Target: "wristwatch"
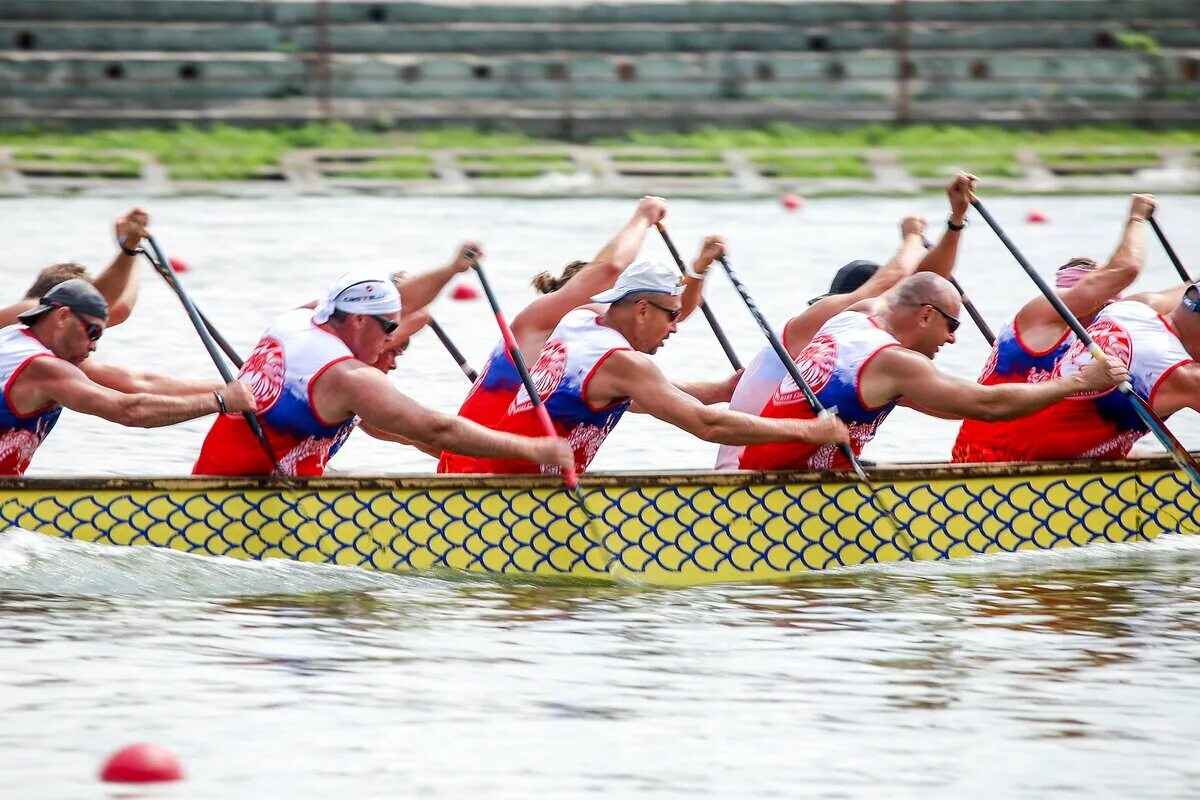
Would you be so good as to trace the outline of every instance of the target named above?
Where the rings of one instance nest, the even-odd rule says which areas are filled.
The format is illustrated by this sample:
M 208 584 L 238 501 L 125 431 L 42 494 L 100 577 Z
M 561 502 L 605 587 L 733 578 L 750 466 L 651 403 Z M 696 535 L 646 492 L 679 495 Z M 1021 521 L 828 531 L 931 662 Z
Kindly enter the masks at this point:
M 949 230 L 954 231 L 960 231 L 968 226 L 968 220 L 964 218 L 962 225 L 955 225 L 952 221 L 952 217 L 947 217 L 947 226 Z

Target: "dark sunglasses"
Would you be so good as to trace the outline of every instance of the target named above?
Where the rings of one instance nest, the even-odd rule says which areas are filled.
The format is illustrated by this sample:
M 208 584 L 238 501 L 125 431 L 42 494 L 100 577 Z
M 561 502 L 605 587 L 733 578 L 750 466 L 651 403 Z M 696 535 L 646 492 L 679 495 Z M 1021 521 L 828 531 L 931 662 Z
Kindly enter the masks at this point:
M 953 334 L 957 331 L 961 324 L 961 321 L 957 318 L 949 314 L 932 303 L 925 303 L 924 306 L 931 308 L 946 319 L 949 332 Z
M 90 341 L 95 342 L 100 339 L 104 331 L 104 326 L 100 324 L 89 321 L 73 308 L 62 306 L 67 308 L 81 323 L 84 326 L 87 337 Z
M 667 313 L 671 322 L 676 321 L 680 316 L 682 312 L 682 308 L 667 308 L 646 299 L 647 303 Z
M 1200 286 L 1193 284 L 1186 289 L 1182 299 L 1182 304 L 1191 311 L 1200 313 Z
M 372 314 L 370 317 L 379 323 L 385 335 L 390 335 L 398 329 L 399 323 L 393 320 L 387 318 L 380 315 Z

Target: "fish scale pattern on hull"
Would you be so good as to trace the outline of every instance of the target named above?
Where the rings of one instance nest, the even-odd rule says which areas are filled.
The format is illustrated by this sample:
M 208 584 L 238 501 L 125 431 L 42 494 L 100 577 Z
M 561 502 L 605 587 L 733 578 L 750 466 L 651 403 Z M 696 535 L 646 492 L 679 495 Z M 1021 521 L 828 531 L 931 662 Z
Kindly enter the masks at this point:
M 431 569 L 593 579 L 629 578 L 663 585 L 775 579 L 839 567 L 906 560 L 948 560 L 981 554 L 1153 539 L 1165 533 L 1197 533 L 1200 499 L 1197 490 L 1159 460 L 1157 468 L 1028 468 L 1005 475 L 969 467 L 879 471 L 875 498 L 860 484 L 834 473 L 779 476 L 666 475 L 597 477 L 586 488 L 588 508 L 599 517 L 591 535 L 578 503 L 548 479 L 535 478 L 507 483 L 495 477 L 469 486 L 459 479 L 324 479 L 291 487 L 251 481 L 159 480 L 60 481 L 14 480 L 6 482 L 0 504 L 0 524 L 88 542 L 157 547 L 246 559 L 287 558 L 397 572 Z M 902 529 L 876 506 L 885 505 Z

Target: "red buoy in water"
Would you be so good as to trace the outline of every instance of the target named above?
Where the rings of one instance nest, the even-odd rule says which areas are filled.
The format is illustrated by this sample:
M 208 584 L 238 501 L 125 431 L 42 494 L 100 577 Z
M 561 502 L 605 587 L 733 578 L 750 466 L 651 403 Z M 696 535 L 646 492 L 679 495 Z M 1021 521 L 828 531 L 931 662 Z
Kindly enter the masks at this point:
M 479 291 L 474 287 L 466 283 L 460 283 L 455 286 L 451 292 L 451 298 L 457 301 L 469 301 L 479 299 Z
M 123 748 L 110 756 L 102 768 L 100 775 L 101 781 L 119 783 L 142 783 L 175 781 L 183 778 L 183 771 L 176 757 L 167 749 L 151 743 L 138 743 Z
M 184 273 L 190 271 L 190 268 L 187 263 L 180 259 L 172 257 L 170 257 L 171 264 L 176 273 Z
M 805 201 L 803 197 L 795 194 L 785 194 L 781 196 L 780 201 L 784 208 L 790 211 L 794 211 L 799 209 L 804 205 Z
M 1041 224 L 1049 222 L 1048 217 L 1041 212 L 1036 210 L 1028 213 L 1026 217 L 1026 222 L 1034 224 Z

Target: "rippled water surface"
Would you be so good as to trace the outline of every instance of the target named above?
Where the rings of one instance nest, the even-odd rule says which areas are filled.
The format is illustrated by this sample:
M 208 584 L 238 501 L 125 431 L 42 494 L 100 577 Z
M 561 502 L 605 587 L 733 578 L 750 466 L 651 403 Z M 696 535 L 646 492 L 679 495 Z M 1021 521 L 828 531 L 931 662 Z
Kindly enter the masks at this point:
M 1200 789 L 1194 750 L 1200 712 L 1200 539 L 1170 536 L 1153 543 L 847 571 L 777 584 L 671 590 L 497 581 L 453 576 L 396 576 L 288 562 L 245 563 L 159 551 L 92 546 L 11 530 L 0 535 L 0 796 L 46 798 L 578 797 L 1195 797 Z M 421 268 L 447 259 L 459 238 L 483 238 L 501 299 L 514 311 L 528 299 L 528 274 L 591 253 L 626 218 L 631 202 L 343 199 L 159 200 L 151 206 L 161 244 L 193 266 L 186 285 L 235 345 L 247 350 L 271 315 L 312 297 L 342 266 L 360 262 Z M 827 200 L 787 217 L 773 203 L 674 203 L 668 222 L 686 252 L 707 232 L 726 233 L 735 262 L 770 317 L 780 320 L 823 287 L 835 266 L 857 257 L 884 259 L 896 243 L 895 220 L 910 207 L 940 221 L 944 201 Z M 17 295 L 39 265 L 72 257 L 97 266 L 109 255 L 105 220 L 121 210 L 121 200 L 92 198 L 0 201 L 8 237 L 0 268 L 8 295 Z M 30 474 L 176 474 L 188 470 L 206 426 L 198 423 L 160 431 L 129 431 L 66 413 Z M 1111 198 L 992 201 L 992 211 L 1045 271 L 1074 254 L 1106 255 L 1115 243 L 1125 201 Z M 203 377 L 211 370 L 172 297 L 148 276 L 135 317 L 103 338 L 100 358 Z M 597 460 L 602 468 L 706 467 L 714 449 L 652 421 L 625 419 Z M 1031 295 L 1027 282 L 981 222 L 968 230 L 961 279 L 996 323 Z M 187 782 L 158 789 L 110 789 L 94 779 L 103 754 L 138 739 L 159 742 L 181 755 Z M 436 408 L 456 408 L 467 386 L 432 337 L 421 337 L 402 361 L 396 383 Z M 869 453 L 885 460 L 944 458 L 954 425 L 897 412 Z M 658 356 L 669 375 L 713 378 L 723 371 L 718 351 L 697 317 Z M 344 471 L 414 471 L 431 467 L 423 455 L 354 438 L 334 463 Z M 496 338 L 483 305 L 442 303 L 437 314 L 477 365 Z M 1200 254 L 1197 198 L 1169 198 L 1161 215 L 1181 255 Z M 752 323 L 718 276 L 709 295 L 744 359 L 758 347 Z M 968 327 L 938 360 L 944 369 L 973 376 L 985 357 L 982 342 Z M 1172 280 L 1169 265 L 1153 243 L 1143 288 L 1158 288 Z M 1196 415 L 1180 415 L 1172 424 L 1189 445 L 1200 442 Z M 1051 216 L 1049 227 L 1019 222 L 1035 206 Z M 643 254 L 664 257 L 661 243 L 650 238 Z

